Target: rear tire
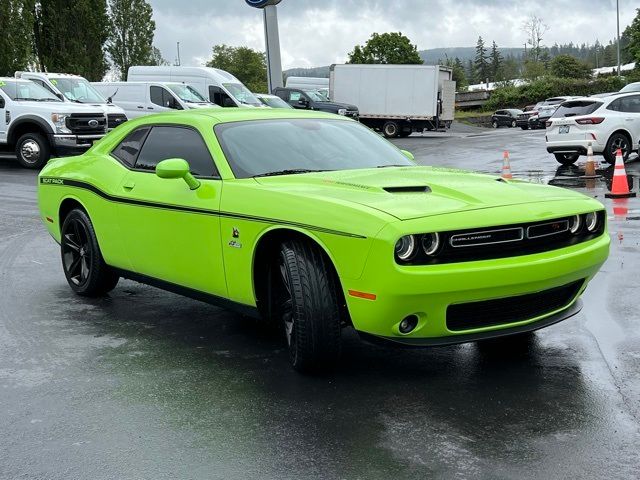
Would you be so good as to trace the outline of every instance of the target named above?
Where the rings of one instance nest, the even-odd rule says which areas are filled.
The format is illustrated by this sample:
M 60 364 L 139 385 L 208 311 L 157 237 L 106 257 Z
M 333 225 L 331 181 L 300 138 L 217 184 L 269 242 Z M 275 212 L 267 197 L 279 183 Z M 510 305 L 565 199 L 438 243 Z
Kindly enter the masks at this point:
M 513 120 L 510 125 L 512 127 L 510 128 L 515 128 L 516 126 L 516 122 L 517 121 Z
M 399 134 L 400 139 L 401 138 L 405 138 L 411 135 L 412 132 L 410 131 L 404 131 Z
M 277 261 L 277 269 L 280 273 L 280 279 L 274 289 L 274 305 L 278 306 L 279 315 L 283 324 L 288 345 L 290 361 L 294 369 L 303 372 L 324 370 L 335 366 L 339 358 L 341 350 L 341 297 L 336 276 L 330 267 L 328 258 L 317 246 L 309 242 L 295 239 L 284 242 L 281 246 Z
M 90 297 L 102 296 L 114 289 L 120 277 L 104 262 L 92 224 L 87 214 L 83 210 L 76 208 L 67 215 L 63 222 L 61 240 L 61 254 L 64 273 L 71 288 L 78 295 Z
M 555 153 L 554 155 L 557 161 L 561 164 L 565 166 L 573 165 L 578 159 L 580 155 L 581 154 L 575 153 Z
M 492 123 L 492 128 L 497 129 L 499 125 L 497 121 L 498 120 L 493 120 Z
M 400 131 L 399 127 L 397 123 L 393 121 L 388 121 L 384 123 L 382 130 L 383 133 L 386 138 L 394 138 L 398 136 L 400 132 Z
M 23 168 L 38 169 L 43 167 L 51 157 L 51 149 L 46 137 L 39 133 L 27 133 L 21 136 L 16 143 L 15 152 L 18 161 Z
M 609 139 L 606 145 L 605 150 L 603 154 L 606 161 L 611 164 L 615 164 L 616 152 L 619 147 L 622 151 L 623 160 L 626 161 L 631 151 L 631 147 L 629 139 L 624 134 L 618 133 L 614 133 Z

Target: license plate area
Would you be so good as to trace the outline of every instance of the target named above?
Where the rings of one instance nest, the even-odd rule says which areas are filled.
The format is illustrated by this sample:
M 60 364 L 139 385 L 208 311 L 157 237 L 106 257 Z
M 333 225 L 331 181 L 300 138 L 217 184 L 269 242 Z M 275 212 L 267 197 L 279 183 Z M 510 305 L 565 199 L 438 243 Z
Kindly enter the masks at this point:
M 569 125 L 561 125 L 557 128 L 559 128 L 559 134 L 565 134 L 569 133 L 570 127 Z

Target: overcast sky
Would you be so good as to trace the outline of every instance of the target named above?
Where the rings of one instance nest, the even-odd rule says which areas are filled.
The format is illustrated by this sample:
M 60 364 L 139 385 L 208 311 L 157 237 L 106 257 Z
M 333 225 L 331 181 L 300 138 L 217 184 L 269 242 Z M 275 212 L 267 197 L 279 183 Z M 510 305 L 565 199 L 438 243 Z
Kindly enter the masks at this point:
M 354 45 L 364 43 L 373 32 L 400 31 L 421 49 L 440 47 L 473 46 L 480 34 L 488 45 L 494 39 L 499 46 L 514 47 L 522 46 L 526 39 L 520 27 L 530 14 L 538 14 L 549 27 L 543 44 L 564 43 L 594 43 L 597 38 L 604 44 L 616 36 L 615 0 L 318 0 L 283 0 L 278 7 L 283 68 L 319 66 L 343 62 Z M 210 57 L 212 45 L 223 43 L 264 50 L 262 11 L 246 6 L 245 0 L 149 0 L 153 8 L 156 25 L 155 44 L 170 63 L 176 59 L 176 42 L 180 42 L 182 65 L 199 66 Z M 639 0 L 620 0 L 620 31 L 633 20 Z

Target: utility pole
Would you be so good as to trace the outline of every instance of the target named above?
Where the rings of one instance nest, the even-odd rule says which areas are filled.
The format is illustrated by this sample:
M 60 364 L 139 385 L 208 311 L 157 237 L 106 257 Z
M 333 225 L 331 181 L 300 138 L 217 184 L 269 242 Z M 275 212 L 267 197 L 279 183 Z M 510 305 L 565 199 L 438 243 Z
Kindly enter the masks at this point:
M 180 42 L 177 42 L 177 57 L 176 66 L 181 66 L 180 51 Z
M 619 16 L 619 0 L 616 0 L 617 23 L 617 75 L 620 76 L 621 74 L 620 53 L 620 37 Z

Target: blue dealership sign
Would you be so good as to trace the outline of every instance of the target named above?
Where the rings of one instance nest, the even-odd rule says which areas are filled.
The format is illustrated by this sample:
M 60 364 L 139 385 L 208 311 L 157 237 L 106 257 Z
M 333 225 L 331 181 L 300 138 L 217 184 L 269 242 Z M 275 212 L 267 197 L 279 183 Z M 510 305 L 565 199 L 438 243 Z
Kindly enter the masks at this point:
M 259 8 L 263 8 L 270 5 L 277 5 L 282 0 L 245 0 L 248 5 L 252 7 Z

